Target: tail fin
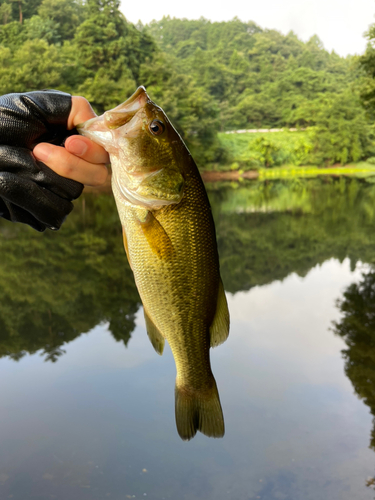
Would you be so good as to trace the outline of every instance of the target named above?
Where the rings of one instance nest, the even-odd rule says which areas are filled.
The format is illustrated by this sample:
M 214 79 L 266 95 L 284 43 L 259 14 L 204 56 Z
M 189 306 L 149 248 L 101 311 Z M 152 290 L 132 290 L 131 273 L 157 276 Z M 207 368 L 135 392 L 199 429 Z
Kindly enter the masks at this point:
M 210 388 L 199 391 L 193 391 L 187 387 L 175 387 L 175 413 L 177 430 L 180 437 L 184 440 L 189 440 L 194 437 L 198 429 L 207 436 L 216 438 L 223 437 L 225 432 L 223 415 L 218 392 L 214 378 Z

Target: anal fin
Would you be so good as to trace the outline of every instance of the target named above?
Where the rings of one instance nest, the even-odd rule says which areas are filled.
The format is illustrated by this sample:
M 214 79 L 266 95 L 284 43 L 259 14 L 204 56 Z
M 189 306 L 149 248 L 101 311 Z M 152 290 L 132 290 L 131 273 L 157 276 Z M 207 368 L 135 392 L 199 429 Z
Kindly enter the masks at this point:
M 149 317 L 146 311 L 147 310 L 144 310 L 144 314 L 148 336 L 156 352 L 160 355 L 164 354 L 163 353 L 165 343 L 165 339 Z
M 215 347 L 223 343 L 227 338 L 229 334 L 229 314 L 227 302 L 223 285 L 222 280 L 220 279 L 216 310 L 214 318 L 212 323 L 209 329 L 210 335 L 210 346 Z

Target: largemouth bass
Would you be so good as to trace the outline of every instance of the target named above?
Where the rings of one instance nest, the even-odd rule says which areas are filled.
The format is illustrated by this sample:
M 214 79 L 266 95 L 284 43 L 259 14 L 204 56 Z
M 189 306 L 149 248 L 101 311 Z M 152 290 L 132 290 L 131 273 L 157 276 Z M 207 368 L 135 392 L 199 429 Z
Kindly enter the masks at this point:
M 123 229 L 124 246 L 143 305 L 148 335 L 156 351 L 161 355 L 167 338 L 174 357 L 177 373 L 175 391 L 175 410 L 177 430 L 182 439 L 189 440 L 199 431 L 208 436 L 219 437 L 224 436 L 224 419 L 215 380 L 210 367 L 209 349 L 225 341 L 229 332 L 229 314 L 220 272 L 214 224 L 207 195 L 198 170 L 187 148 L 161 108 L 151 101 L 144 87 L 140 87 L 128 100 L 116 108 L 86 122 L 78 127 L 79 132 L 104 147 L 110 155 L 112 170 L 112 187 Z

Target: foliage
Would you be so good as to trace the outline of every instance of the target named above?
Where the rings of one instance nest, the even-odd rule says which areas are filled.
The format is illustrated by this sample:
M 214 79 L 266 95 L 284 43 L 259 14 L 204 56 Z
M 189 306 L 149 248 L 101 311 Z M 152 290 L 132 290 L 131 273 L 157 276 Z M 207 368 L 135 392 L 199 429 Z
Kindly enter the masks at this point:
M 359 163 L 342 166 L 334 165 L 331 167 L 322 168 L 318 166 L 302 166 L 284 165 L 280 167 L 275 167 L 271 169 L 261 168 L 258 173 L 258 179 L 263 181 L 268 180 L 288 180 L 329 177 L 332 176 L 343 176 L 353 178 L 365 179 L 369 183 L 371 178 L 375 180 L 375 171 L 374 164 L 367 160 Z
M 58 27 L 58 34 L 61 40 L 69 40 L 73 38 L 77 27 L 81 24 L 84 19 L 84 8 L 81 0 L 43 0 L 38 9 L 38 14 L 41 19 L 55 23 Z
M 59 43 L 61 38 L 59 34 L 59 25 L 51 19 L 43 19 L 42 17 L 35 15 L 25 21 L 25 25 L 24 32 L 26 39 L 37 40 L 46 40 L 50 44 L 55 44 Z
M 31 40 L 24 43 L 20 48 L 13 52 L 8 48 L 0 46 L 0 93 L 3 94 L 11 91 L 16 92 L 21 92 L 26 88 L 32 90 L 44 88 L 54 88 L 58 87 L 61 80 L 63 66 L 57 46 L 50 45 L 44 40 Z M 31 53 L 33 57 L 30 57 Z
M 6 24 L 9 22 L 12 16 L 12 7 L 10 3 L 4 2 L 0 5 L 0 22 L 5 25 Z
M 319 39 L 315 37 L 305 44 L 292 33 L 285 36 L 273 30 L 264 30 L 252 23 L 244 23 L 235 18 L 231 22 L 213 23 L 204 19 L 197 21 L 189 21 L 165 17 L 160 22 L 151 22 L 149 29 L 163 50 L 176 56 L 182 65 L 195 79 L 221 106 L 224 129 L 272 127 L 314 124 L 307 107 L 322 94 L 333 94 L 343 89 L 354 80 L 356 74 L 350 71 L 351 65 L 350 59 L 345 59 L 325 51 Z
M 43 0 L 38 7 L 38 14 L 26 19 L 23 25 L 15 21 L 0 27 L 0 93 L 47 88 L 58 88 L 76 94 L 84 95 L 99 114 L 117 105 L 131 95 L 139 84 L 146 84 L 152 98 L 162 105 L 183 137 L 198 163 L 204 164 L 209 161 L 222 160 L 223 152 L 217 137 L 219 107 L 177 63 L 175 58 L 161 54 L 147 30 L 138 29 L 126 20 L 119 10 L 119 2 L 114 0 L 88 0 L 84 6 L 77 0 Z
M 325 51 L 320 40 L 315 35 L 306 43 L 301 42 L 292 32 L 285 36 L 273 30 L 263 30 L 253 23 L 244 23 L 236 18 L 229 22 L 213 23 L 204 19 L 189 21 L 166 17 L 158 22 L 152 22 L 148 28 L 164 51 L 176 57 L 179 64 L 218 105 L 221 131 L 247 128 L 316 127 L 314 137 L 310 156 L 303 149 L 295 155 L 288 153 L 283 160 L 280 146 L 274 142 L 274 136 L 261 138 L 256 144 L 252 143 L 247 159 L 247 167 L 280 165 L 281 161 L 324 165 L 338 162 L 342 164 L 372 155 L 370 129 L 356 92 L 361 73 L 352 57 L 342 58 L 336 54 Z M 302 161 L 292 156 L 303 157 Z
M 372 24 L 369 28 L 368 32 L 365 34 L 368 40 L 367 48 L 364 55 L 359 58 L 359 64 L 363 71 L 364 77 L 361 83 L 361 97 L 364 105 L 372 121 L 374 120 L 375 112 L 375 24 Z
M 354 161 L 375 155 L 371 146 L 372 134 L 357 94 L 357 87 L 363 79 L 353 58 L 342 58 L 326 51 L 316 36 L 304 43 L 292 32 L 285 36 L 274 30 L 264 30 L 252 22 L 245 23 L 236 18 L 228 22 L 214 23 L 202 18 L 194 21 L 166 18 L 147 26 L 130 24 L 119 10 L 120 0 L 17 0 L 0 4 L 0 84 L 0 92 L 24 91 L 52 87 L 87 96 L 98 114 L 122 102 L 141 84 L 146 85 L 151 97 L 163 107 L 179 131 L 200 167 L 238 162 L 248 168 L 263 166 L 271 167 L 290 162 L 298 165 L 306 162 L 321 165 Z M 262 127 L 316 127 L 312 144 L 281 144 L 273 137 L 259 138 L 241 160 L 233 159 L 217 135 L 218 131 Z M 369 51 L 366 64 L 371 68 L 371 55 Z
M 194 158 L 204 165 L 208 162 L 218 161 L 223 153 L 217 137 L 217 132 L 219 128 L 218 115 L 219 110 L 217 105 L 196 83 L 191 76 L 179 71 L 177 63 L 172 57 L 160 54 L 152 60 L 148 59 L 141 67 L 140 80 L 146 87 L 150 95 L 164 110 L 187 144 Z
M 43 0 L 10 0 L 12 7 L 12 16 L 13 20 L 21 21 L 21 17 L 24 20 L 30 18 L 37 13 L 38 8 L 42 1 Z
M 219 139 L 224 149 L 228 151 L 229 161 L 238 164 L 243 170 L 257 168 L 278 166 L 287 164 L 294 165 L 303 165 L 311 162 L 311 152 L 313 148 L 313 130 L 291 132 L 287 130 L 278 132 L 229 134 L 219 134 Z
M 330 165 L 337 162 L 343 164 L 359 161 L 361 158 L 370 156 L 374 154 L 374 136 L 371 128 L 365 116 L 365 112 L 359 107 L 359 98 L 349 90 L 348 90 L 336 96 L 324 99 L 317 114 L 315 132 L 313 140 L 314 144 L 312 163 L 319 164 L 326 164 Z

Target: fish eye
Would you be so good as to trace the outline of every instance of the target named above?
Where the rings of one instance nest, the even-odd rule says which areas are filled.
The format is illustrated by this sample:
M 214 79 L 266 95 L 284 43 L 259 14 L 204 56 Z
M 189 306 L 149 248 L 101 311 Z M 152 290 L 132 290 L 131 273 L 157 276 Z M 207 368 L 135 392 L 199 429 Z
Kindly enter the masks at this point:
M 157 136 L 161 135 L 164 131 L 165 129 L 165 125 L 159 120 L 154 120 L 150 123 L 149 128 L 152 134 Z

